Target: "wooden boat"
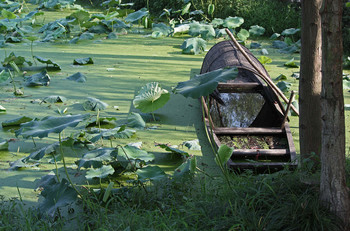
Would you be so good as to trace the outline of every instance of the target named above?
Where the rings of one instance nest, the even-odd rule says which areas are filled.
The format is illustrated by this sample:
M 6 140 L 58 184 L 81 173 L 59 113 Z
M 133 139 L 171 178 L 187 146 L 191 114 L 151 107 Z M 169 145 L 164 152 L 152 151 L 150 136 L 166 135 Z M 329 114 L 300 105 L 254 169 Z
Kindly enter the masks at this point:
M 213 46 L 208 52 L 203 62 L 201 70 L 201 74 L 227 67 L 238 67 L 239 73 L 237 78 L 226 83 L 220 83 L 214 93 L 210 95 L 208 103 L 202 96 L 202 103 L 206 113 L 205 118 L 208 131 L 211 140 L 218 148 L 222 143 L 235 148 L 228 163 L 229 167 L 236 170 L 251 169 L 259 172 L 274 171 L 282 169 L 286 167 L 295 168 L 297 164 L 295 148 L 289 124 L 285 116 L 285 110 L 274 90 L 259 77 L 259 72 L 264 74 L 269 77 L 265 68 L 251 52 L 243 46 L 240 47 L 248 54 L 250 60 L 249 62 L 232 41 L 223 41 Z M 256 67 L 260 69 L 258 73 Z

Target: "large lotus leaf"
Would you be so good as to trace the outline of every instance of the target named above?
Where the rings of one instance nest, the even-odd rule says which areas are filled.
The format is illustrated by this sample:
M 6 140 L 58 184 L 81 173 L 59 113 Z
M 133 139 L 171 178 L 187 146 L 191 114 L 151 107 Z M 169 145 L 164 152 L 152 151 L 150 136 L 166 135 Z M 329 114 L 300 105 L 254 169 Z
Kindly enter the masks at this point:
M 237 35 L 238 39 L 244 42 L 249 38 L 250 34 L 251 33 L 244 29 L 241 29 L 239 33 Z
M 181 46 L 182 52 L 182 53 L 187 54 L 193 54 L 197 55 L 201 53 L 205 50 L 206 46 L 206 41 L 201 38 L 195 37 L 197 38 L 190 38 L 185 40 Z
M 272 47 L 278 49 L 282 49 L 288 47 L 288 45 L 284 42 L 279 40 L 275 40 L 274 42 L 273 40 Z
M 260 36 L 264 34 L 265 32 L 265 28 L 262 27 L 257 25 L 254 25 L 250 27 L 249 32 L 251 34 L 256 36 Z
M 19 117 L 14 119 L 8 120 L 2 122 L 2 127 L 14 126 L 18 126 L 22 124 L 23 123 L 25 123 L 33 120 L 32 118 L 24 116 Z
M 223 26 L 228 28 L 233 29 L 239 27 L 244 23 L 244 19 L 241 17 L 229 17 L 225 19 L 224 22 Z
M 89 12 L 88 12 L 84 10 L 80 10 L 78 11 L 77 11 L 73 13 L 69 16 L 67 17 L 71 18 L 75 18 L 76 20 L 72 23 L 82 24 L 84 22 L 88 21 L 90 19 L 90 15 Z
M 7 81 L 10 77 L 10 76 L 9 72 L 8 72 L 4 70 L 3 69 L 0 73 L 0 83 L 3 82 Z
M 87 77 L 83 74 L 80 72 L 78 72 L 74 74 L 66 78 L 66 79 L 78 82 L 83 83 L 87 81 Z
M 215 158 L 215 161 L 218 165 L 225 166 L 229 159 L 231 158 L 234 148 L 228 146 L 223 144 L 219 147 L 218 152 Z
M 288 82 L 285 81 L 281 81 L 276 84 L 279 89 L 283 92 L 288 92 L 291 88 L 292 84 Z
M 163 36 L 168 36 L 172 34 L 174 30 L 169 26 L 167 26 L 167 25 L 163 23 L 159 23 L 157 24 L 153 23 L 152 26 L 152 31 L 155 32 L 162 33 Z M 153 32 L 152 35 L 153 37 Z
M 128 127 L 139 129 L 144 129 L 146 126 L 146 124 L 141 115 L 138 113 L 131 112 L 128 117 Z
M 34 56 L 35 59 L 42 63 L 44 63 L 48 65 L 53 65 L 53 67 L 58 69 L 61 70 L 61 68 L 59 64 L 55 62 L 50 59 L 42 58 L 44 57 Z
M 125 19 L 126 22 L 132 22 L 130 23 L 137 21 L 141 19 L 149 14 L 148 10 L 145 8 L 143 8 L 133 13 L 130 13 Z
M 109 175 L 113 175 L 115 171 L 113 167 L 110 165 L 105 165 L 100 168 L 96 169 L 91 169 L 86 172 L 86 179 L 90 180 L 94 178 L 105 178 Z
M 69 184 L 67 180 L 63 178 L 60 183 L 53 184 L 51 185 L 47 185 L 41 193 L 41 194 L 45 199 L 39 206 L 40 212 L 46 212 L 46 213 L 51 216 L 55 216 L 54 215 L 58 208 L 65 206 L 72 203 L 76 201 L 77 197 L 77 193 L 76 192 L 73 188 L 69 186 Z
M 44 98 L 43 99 L 42 101 L 46 103 L 62 103 L 68 100 L 67 99 L 67 98 L 64 97 L 59 95 L 50 95 L 52 96 L 48 96 Z
M 238 71 L 237 68 L 231 68 L 227 69 L 220 69 L 210 72 L 204 74 L 198 75 L 187 81 L 183 82 L 179 82 L 175 89 L 174 88 L 174 93 L 178 93 L 183 95 L 186 97 L 191 97 L 197 99 L 202 96 L 206 96 L 212 93 L 216 89 L 219 82 L 224 82 L 235 79 L 238 75 Z
M 111 32 L 107 35 L 107 39 L 118 39 L 118 33 L 116 32 Z
M 290 28 L 288 29 L 286 29 L 280 34 L 284 36 L 293 35 L 300 31 L 300 29 Z
M 7 9 L 2 9 L 1 13 L 2 17 L 6 18 L 10 20 L 12 19 L 16 19 L 17 18 L 16 14 L 15 14 L 12 12 L 5 10 Z
M 203 25 L 202 28 L 201 32 L 201 36 L 203 39 L 208 40 L 215 38 L 216 34 L 216 33 L 212 25 Z
M 343 89 L 346 90 L 350 90 L 350 81 L 346 79 L 343 79 Z
M 126 22 L 124 22 L 119 19 L 115 18 L 116 19 L 108 20 L 102 20 L 101 22 L 109 28 L 109 29 L 113 31 L 115 30 L 119 31 L 118 30 L 127 28 L 131 27 L 128 25 L 124 23 Z
M 42 41 L 45 42 L 54 41 L 54 40 L 59 38 L 63 36 L 67 31 L 65 27 L 61 27 L 61 26 L 55 29 L 56 30 L 48 31 L 44 31 L 44 35 Z
M 287 67 L 297 68 L 299 67 L 295 62 L 294 58 L 293 57 L 292 59 L 288 61 L 283 65 Z
M 149 162 L 154 160 L 155 158 L 156 157 L 152 154 L 133 146 L 126 146 L 122 147 L 118 147 L 118 151 L 117 155 L 113 155 L 118 159 L 120 157 L 132 160 L 140 160 L 145 162 Z M 112 155 L 114 154 L 116 153 L 112 153 Z
M 89 114 L 86 114 L 82 115 L 71 115 L 59 117 L 55 117 L 49 116 L 42 119 L 38 121 L 33 121 L 22 124 L 20 129 L 16 131 L 16 136 L 21 135 L 25 138 L 30 137 L 38 137 L 40 138 L 47 137 L 49 133 L 58 133 L 62 132 L 65 128 L 70 127 L 74 127 L 78 125 L 78 124 L 89 117 Z
M 97 34 L 102 34 L 109 33 L 110 31 L 106 25 L 102 24 L 96 24 L 98 25 L 91 26 L 88 30 L 89 32 Z
M 112 161 L 113 158 L 111 154 L 112 153 L 116 151 L 114 148 L 101 148 L 94 150 L 84 154 L 82 158 L 76 162 L 78 166 L 78 168 L 85 167 L 83 168 L 88 168 L 92 167 L 94 168 L 98 168 L 102 167 L 105 162 L 109 162 Z
M 166 174 L 160 167 L 156 166 L 148 166 L 137 170 L 136 173 L 138 177 L 138 180 L 142 181 L 149 180 L 160 180 L 165 178 L 166 177 L 168 176 Z
M 39 73 L 33 74 L 32 76 L 26 77 L 26 86 L 30 87 L 41 86 L 48 86 L 51 80 L 51 79 L 46 70 L 44 70 Z
M 4 65 L 2 66 L 6 66 L 10 65 L 11 62 L 13 62 L 18 66 L 23 66 L 26 62 L 30 67 L 32 64 L 31 62 L 26 60 L 24 57 L 20 56 L 17 56 L 13 53 L 15 52 L 11 52 L 7 57 L 6 56 L 3 62 L 0 62 Z
M 37 189 L 40 188 L 44 188 L 48 186 L 51 186 L 57 183 L 56 179 L 57 179 L 56 175 L 52 172 L 50 172 L 50 173 L 40 178 L 42 179 L 38 180 L 35 180 Z
M 275 33 L 271 35 L 270 38 L 271 40 L 275 40 L 280 37 L 280 34 L 279 33 Z
M 252 42 L 250 45 L 250 49 L 256 49 L 261 48 L 261 44 L 260 43 Z
M 94 39 L 94 34 L 93 33 L 85 32 L 83 33 L 79 36 L 79 40 L 90 40 Z
M 199 140 L 197 139 L 194 140 L 186 141 L 181 144 L 185 146 L 190 150 L 201 150 L 201 146 L 199 144 Z
M 100 110 L 105 110 L 108 106 L 108 104 L 103 102 L 100 100 L 92 97 L 88 97 L 88 100 L 83 103 L 83 106 L 85 110 L 95 111 Z
M 202 26 L 199 22 L 196 21 L 194 22 L 189 25 L 190 27 L 189 32 L 188 32 L 192 37 L 196 37 L 200 35 L 201 34 Z
M 78 58 L 73 60 L 73 65 L 83 65 L 92 64 L 94 63 L 92 58 L 90 57 L 86 57 L 88 58 Z
M 4 140 L 0 138 L 0 151 L 3 150 L 8 150 L 9 144 L 7 140 Z
M 143 113 L 152 112 L 162 107 L 167 103 L 170 98 L 170 94 L 167 90 L 163 89 L 160 87 L 158 82 L 151 82 L 142 87 L 138 94 L 133 101 L 133 104 L 135 108 L 140 109 Z
M 115 124 L 114 121 L 116 121 L 116 117 L 98 117 L 98 119 L 95 117 L 93 117 L 89 119 L 86 124 L 86 127 L 93 126 L 101 125 L 105 125 L 110 124 L 108 125 Z
M 299 52 L 299 48 L 297 46 L 293 45 L 286 47 L 282 49 L 280 49 L 280 53 L 286 54 L 290 54 Z
M 224 20 L 220 18 L 214 18 L 211 23 L 212 24 L 214 28 L 216 28 L 224 24 Z
M 192 175 L 195 173 L 197 166 L 196 158 L 195 156 L 191 156 L 193 157 L 187 159 L 186 162 L 185 162 L 179 166 L 179 167 L 174 170 L 174 177 L 176 178 L 188 176 Z

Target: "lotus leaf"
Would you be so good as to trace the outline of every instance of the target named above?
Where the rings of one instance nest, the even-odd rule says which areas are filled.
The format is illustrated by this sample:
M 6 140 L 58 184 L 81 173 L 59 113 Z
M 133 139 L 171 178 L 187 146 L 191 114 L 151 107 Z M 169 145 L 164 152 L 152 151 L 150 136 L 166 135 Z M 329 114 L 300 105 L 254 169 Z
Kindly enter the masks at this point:
M 276 84 L 279 89 L 283 92 L 288 92 L 291 88 L 292 84 L 288 82 L 285 81 L 281 81 Z
M 134 107 L 141 110 L 143 113 L 152 112 L 162 107 L 167 103 L 170 98 L 170 93 L 166 90 L 161 88 L 157 82 L 151 82 L 142 87 L 138 95 L 134 97 L 133 103 Z
M 288 29 L 286 29 L 280 34 L 284 36 L 293 35 L 300 31 L 300 29 L 290 28 Z
M 259 43 L 252 42 L 250 45 L 250 49 L 256 49 L 261 48 L 261 44 Z
M 118 151 L 116 156 L 115 153 L 110 154 L 115 157 L 119 160 L 120 160 L 120 156 L 124 161 L 125 159 L 132 160 L 140 160 L 145 162 L 149 162 L 154 160 L 155 158 L 156 157 L 152 154 L 133 146 L 125 146 L 122 148 L 123 147 L 118 147 Z
M 263 49 L 259 52 L 263 55 L 264 55 L 264 56 L 269 54 L 270 53 L 266 50 L 268 49 Z
M 33 74 L 32 76 L 26 77 L 26 84 L 28 87 L 43 86 L 48 86 L 51 80 L 51 79 L 46 70 L 44 70 L 39 73 Z
M 43 99 L 42 101 L 46 103 L 62 103 L 68 100 L 65 97 L 57 95 L 50 95 L 52 96 L 48 96 L 44 98 Z
M 131 112 L 128 117 L 128 127 L 139 129 L 144 129 L 146 126 L 146 124 L 141 115 L 138 113 Z
M 292 60 L 287 61 L 284 65 L 285 66 L 294 68 L 298 68 L 299 67 L 295 62 L 294 58 L 290 59 Z
M 274 40 L 280 37 L 280 34 L 279 33 L 275 33 L 271 35 L 270 38 L 272 40 Z
M 299 79 L 300 77 L 300 73 L 296 72 L 295 71 L 292 75 L 293 78 Z
M 93 33 L 85 32 L 83 33 L 79 36 L 79 40 L 90 40 L 94 39 L 94 34 Z
M 141 19 L 149 14 L 148 10 L 145 8 L 143 8 L 133 13 L 130 13 L 125 19 L 126 22 L 130 22 L 132 23 Z
M 117 151 L 113 148 L 101 148 L 94 150 L 84 154 L 82 158 L 75 163 L 77 164 L 79 169 L 82 167 L 87 168 L 93 167 L 94 168 L 98 168 L 102 167 L 104 163 L 107 163 L 113 160 L 113 158 L 111 154 Z
M 197 139 L 189 141 L 182 142 L 184 143 L 181 144 L 185 146 L 190 150 L 201 150 L 201 146 L 199 144 L 199 140 Z
M 215 37 L 216 34 L 214 29 L 212 25 L 201 24 L 198 22 L 194 22 L 190 24 L 189 35 L 193 36 L 191 37 L 196 37 L 200 35 L 201 35 L 202 38 L 206 40 L 209 40 Z
M 59 64 L 55 62 L 50 59 L 43 58 L 38 56 L 34 56 L 35 59 L 42 63 L 44 63 L 48 65 L 53 65 L 53 67 L 58 69 L 61 70 L 61 68 Z
M 105 110 L 108 106 L 109 105 L 103 102 L 98 99 L 92 97 L 88 97 L 88 100 L 83 103 L 83 105 L 84 109 L 88 111 L 89 109 L 90 111 Z
M 168 176 L 166 174 L 160 167 L 156 166 L 148 166 L 137 170 L 136 173 L 138 177 L 138 180 L 142 181 L 151 180 L 160 180 L 165 178 L 166 177 Z
M 71 187 L 70 187 L 68 182 L 66 179 L 62 179 L 60 183 L 58 183 L 50 185 L 46 185 L 41 193 L 41 195 L 45 198 L 43 202 L 39 205 L 39 208 L 41 212 L 45 212 L 50 216 L 54 216 L 54 215 L 58 208 L 65 206 L 72 203 L 76 201 L 77 197 L 77 194 L 75 190 Z
M 83 83 L 87 81 L 87 77 L 83 74 L 80 72 L 78 72 L 74 74 L 66 78 L 66 79 L 78 82 Z
M 275 79 L 276 81 L 287 80 L 287 76 L 283 74 L 281 74 Z
M 244 19 L 241 17 L 229 17 L 225 19 L 224 22 L 223 26 L 231 29 L 234 29 L 241 26 L 244 22 Z
M 182 53 L 187 54 L 193 54 L 197 55 L 201 53 L 205 50 L 206 46 L 206 41 L 200 38 L 188 38 L 190 39 L 186 39 L 181 46 L 182 52 Z
M 4 18 L 11 20 L 11 19 L 15 19 L 17 18 L 16 14 L 15 14 L 12 12 L 5 10 L 7 9 L 2 9 L 1 14 Z
M 174 34 L 179 33 L 188 33 L 189 29 L 190 29 L 190 25 L 188 24 L 179 24 L 181 25 L 177 25 L 174 29 Z
M 95 117 L 93 117 L 87 121 L 87 123 L 86 127 L 91 126 L 95 126 L 99 124 L 101 125 L 108 124 L 114 124 L 114 121 L 116 121 L 116 117 L 99 117 L 98 119 Z
M 3 66 L 7 66 L 10 65 L 11 62 L 13 62 L 18 66 L 23 66 L 26 62 L 30 67 L 32 64 L 31 62 L 26 60 L 24 57 L 20 56 L 16 56 L 13 51 L 9 54 L 10 55 L 6 57 L 3 62 L 2 61 Z
M 243 29 L 241 29 L 239 33 L 237 35 L 238 39 L 244 42 L 249 38 L 250 34 L 247 30 Z
M 190 2 L 188 3 L 182 8 L 181 15 L 185 15 L 185 14 L 189 13 L 190 7 L 191 7 L 191 3 Z
M 105 178 L 109 175 L 113 175 L 115 171 L 113 167 L 109 165 L 105 165 L 100 168 L 96 169 L 91 169 L 86 172 L 86 179 L 90 180 L 94 178 Z
M 271 63 L 272 61 L 272 59 L 266 56 L 261 56 L 257 59 L 261 62 L 260 63 L 264 65 L 265 64 Z
M 20 159 L 9 163 L 10 167 L 9 170 L 17 170 L 21 168 L 29 168 L 36 167 L 40 164 L 39 163 L 35 163 L 31 165 L 24 162 L 24 158 L 22 158 Z
M 91 143 L 92 142 L 95 142 L 102 138 L 105 139 L 113 139 L 117 138 L 120 139 L 124 139 L 131 138 L 136 132 L 135 130 L 129 129 L 125 129 L 125 126 L 121 126 L 123 127 L 119 127 L 112 129 L 101 129 L 95 128 L 91 129 L 91 131 L 94 135 L 89 139 Z
M 224 20 L 220 18 L 214 18 L 211 23 L 212 24 L 214 28 L 218 27 L 224 24 Z
M 96 24 L 98 25 L 94 25 L 90 27 L 89 27 L 88 31 L 92 33 L 98 34 L 102 34 L 109 33 L 110 31 L 106 25 L 102 24 Z
M 185 162 L 179 166 L 179 167 L 174 170 L 174 177 L 177 178 L 182 177 L 189 176 L 195 173 L 197 166 L 196 158 L 195 156 L 191 156 L 193 157 L 187 159 L 186 162 Z
M 215 158 L 215 162 L 219 165 L 224 166 L 226 166 L 227 163 L 230 158 L 231 158 L 234 148 L 228 146 L 224 144 L 219 147 L 218 152 Z
M 118 39 L 118 33 L 116 32 L 110 32 L 107 37 L 107 39 Z
M 44 188 L 48 186 L 51 186 L 57 183 L 56 179 L 57 179 L 56 175 L 52 172 L 42 177 L 41 178 L 40 180 L 36 180 L 36 187 L 39 188 Z
M 291 46 L 289 46 L 279 50 L 281 51 L 279 52 L 286 54 L 290 54 L 299 52 L 299 48 L 297 46 L 293 45 Z
M 86 57 L 88 58 L 80 58 L 74 59 L 73 64 L 74 65 L 81 65 L 92 64 L 94 63 L 91 57 Z
M 293 100 L 292 104 L 299 112 L 299 105 L 298 100 Z M 291 110 L 290 112 L 292 116 L 298 116 L 300 115 L 296 114 L 294 110 Z
M 31 160 L 33 160 L 37 161 L 43 158 L 44 156 L 49 154 L 54 155 L 60 144 L 58 143 L 60 142 L 56 142 L 52 144 L 44 147 L 38 150 L 33 152 L 28 156 L 23 159 L 23 162 L 27 162 Z
M 178 84 L 174 90 L 174 93 L 179 93 L 187 97 L 191 97 L 197 99 L 203 96 L 207 96 L 213 92 L 216 89 L 219 82 L 224 82 L 235 79 L 238 75 L 238 70 L 235 68 L 231 68 L 227 69 L 220 69 L 210 72 L 204 74 L 198 75 L 187 81 L 178 83 Z
M 188 157 L 190 156 L 189 153 L 186 152 L 173 147 L 166 144 L 158 144 L 155 146 L 159 146 L 161 148 L 165 149 L 165 150 L 175 154 L 180 154 L 182 156 Z
M 78 11 L 77 11 L 73 13 L 69 16 L 67 17 L 69 18 L 73 18 L 77 19 L 72 23 L 80 24 L 81 26 L 81 24 L 90 20 L 90 16 L 89 12 L 88 12 L 84 10 L 80 10 Z
M 272 47 L 278 49 L 282 49 L 288 47 L 288 45 L 284 42 L 279 40 L 275 40 L 274 42 L 273 40 Z
M 343 89 L 346 90 L 350 90 L 350 81 L 345 79 L 343 79 Z
M 152 34 L 152 38 L 154 32 L 158 32 L 158 34 L 160 33 L 164 36 L 168 36 L 172 34 L 173 33 L 173 29 L 172 28 L 168 26 L 163 23 L 159 23 L 157 24 L 153 23 L 152 26 L 153 33 Z
M 61 117 L 54 117 L 50 116 L 46 117 L 38 121 L 33 121 L 22 124 L 21 123 L 21 128 L 15 132 L 17 136 L 21 135 L 25 138 L 30 137 L 38 137 L 40 138 L 47 137 L 49 133 L 58 133 L 62 132 L 65 128 L 70 127 L 74 127 L 78 125 L 78 124 L 89 117 L 89 114 L 85 114 L 83 115 L 69 115 Z
M 18 126 L 22 124 L 23 123 L 25 123 L 33 120 L 32 118 L 24 116 L 20 117 L 14 119 L 8 120 L 2 122 L 2 127 L 14 126 Z
M 0 138 L 0 151 L 4 150 L 8 150 L 9 144 L 7 140 L 4 140 Z
M 254 35 L 255 36 L 260 36 L 264 34 L 265 32 L 265 28 L 262 27 L 257 25 L 252 25 L 254 26 L 251 26 L 249 30 L 250 34 Z

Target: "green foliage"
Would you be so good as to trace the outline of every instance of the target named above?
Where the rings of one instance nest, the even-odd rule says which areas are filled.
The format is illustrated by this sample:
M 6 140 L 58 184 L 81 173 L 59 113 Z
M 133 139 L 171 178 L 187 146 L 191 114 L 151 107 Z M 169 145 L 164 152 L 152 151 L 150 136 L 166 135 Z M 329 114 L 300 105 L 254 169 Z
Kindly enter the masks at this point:
M 284 81 L 280 81 L 277 83 L 277 87 L 283 92 L 289 92 L 291 88 L 292 84 L 288 82 Z
M 136 173 L 138 177 L 138 180 L 143 181 L 149 180 L 153 181 L 157 180 L 161 180 L 167 177 L 166 173 L 159 167 L 157 166 L 148 166 L 137 170 Z
M 206 41 L 201 38 L 197 38 L 197 37 L 195 38 L 190 38 L 185 40 L 181 46 L 182 52 L 182 53 L 187 54 L 192 54 L 197 55 L 201 53 L 205 50 L 206 46 Z
M 105 178 L 109 175 L 112 175 L 115 171 L 113 167 L 109 165 L 104 165 L 100 168 L 96 169 L 89 169 L 86 174 L 86 179 L 90 180 L 94 178 Z
M 225 82 L 229 80 L 232 80 L 236 78 L 238 74 L 238 70 L 235 68 L 230 68 L 228 69 L 220 69 L 210 72 L 199 75 L 197 75 L 191 79 L 187 81 L 183 82 L 179 82 L 175 89 L 173 90 L 175 94 L 176 93 L 181 94 L 186 97 L 190 97 L 196 99 L 200 98 L 202 96 L 207 96 L 213 92 L 216 89 L 219 82 Z
M 284 66 L 294 68 L 298 68 L 299 66 L 295 63 L 295 59 L 293 57 L 291 60 L 287 61 L 284 65 Z
M 162 107 L 167 103 L 170 98 L 170 93 L 166 90 L 161 88 L 157 82 L 151 82 L 142 87 L 138 95 L 136 95 L 133 101 L 133 104 L 135 108 L 140 109 L 143 113 L 152 112 Z
M 78 58 L 73 60 L 73 65 L 83 65 L 92 64 L 94 63 L 92 58 L 90 57 L 86 57 L 88 58 Z
M 83 74 L 80 72 L 78 72 L 74 74 L 66 78 L 66 79 L 78 82 L 83 83 L 87 81 L 87 77 Z
M 231 158 L 234 148 L 230 147 L 229 147 L 226 145 L 221 145 L 218 150 L 218 152 L 215 158 L 215 162 L 219 165 L 222 166 L 226 166 L 227 163 L 230 158 Z
M 261 64 L 264 64 L 262 65 L 268 64 L 272 62 L 272 59 L 266 56 L 261 56 L 257 59 L 259 60 Z
M 249 32 L 251 34 L 255 36 L 262 36 L 265 32 L 265 28 L 262 27 L 257 25 L 254 25 L 250 27 Z
M 40 72 L 32 75 L 25 78 L 26 86 L 31 87 L 44 86 L 48 86 L 51 80 L 50 76 L 48 75 L 47 70 L 44 70 Z

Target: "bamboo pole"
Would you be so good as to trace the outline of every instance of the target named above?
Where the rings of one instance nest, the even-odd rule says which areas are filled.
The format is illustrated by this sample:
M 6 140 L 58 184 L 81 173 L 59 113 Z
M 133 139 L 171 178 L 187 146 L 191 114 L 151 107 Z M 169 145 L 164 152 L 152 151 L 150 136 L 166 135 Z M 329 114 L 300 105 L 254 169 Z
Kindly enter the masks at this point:
M 288 113 L 292 105 L 293 100 L 294 96 L 294 91 L 291 91 L 291 93 L 289 101 L 287 105 L 287 106 L 283 120 L 281 125 L 281 129 L 283 129 L 285 127 L 285 123 L 287 119 L 288 115 Z
M 247 53 L 243 50 L 241 46 L 234 37 L 232 33 L 226 28 L 225 30 L 228 35 L 231 39 L 235 45 L 248 61 L 254 68 L 259 74 L 262 79 L 284 100 L 284 102 L 287 103 L 290 101 L 288 99 L 283 93 L 273 82 L 268 76 L 260 70 L 250 58 Z M 291 108 L 299 117 L 299 111 L 292 105 L 291 104 Z

